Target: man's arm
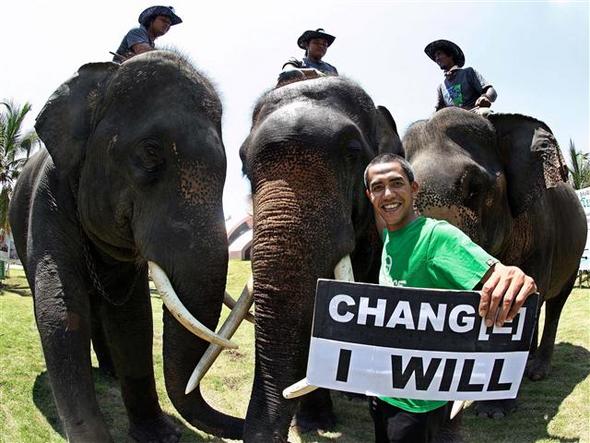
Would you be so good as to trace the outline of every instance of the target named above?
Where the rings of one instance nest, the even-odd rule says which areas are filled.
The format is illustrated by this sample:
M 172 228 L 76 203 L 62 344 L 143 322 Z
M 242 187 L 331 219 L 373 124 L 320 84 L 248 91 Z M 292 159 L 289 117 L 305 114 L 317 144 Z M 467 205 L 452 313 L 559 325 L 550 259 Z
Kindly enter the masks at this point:
M 495 89 L 491 85 L 486 88 L 485 89 L 482 95 L 476 100 L 475 105 L 475 106 L 484 107 L 490 107 L 491 103 L 495 101 L 497 97 L 497 93 Z
M 500 263 L 496 263 L 486 274 L 481 281 L 482 288 L 479 309 L 479 315 L 485 319 L 486 326 L 491 327 L 495 322 L 497 326 L 502 326 L 505 321 L 512 321 L 525 301 L 528 296 L 536 292 L 537 288 L 534 280 L 523 272 L 520 268 L 512 266 L 505 266 Z
M 150 43 L 149 36 L 144 28 L 136 28 L 129 31 L 125 37 L 125 41 L 130 51 L 129 55 L 125 56 L 130 59 L 133 55 L 137 55 L 154 49 Z
M 136 55 L 153 50 L 155 50 L 147 43 L 139 43 L 131 46 L 131 49 L 135 54 Z
M 497 92 L 489 82 L 476 70 L 472 68 L 466 68 L 468 75 L 468 80 L 471 85 L 480 93 L 480 97 L 475 101 L 475 106 L 482 107 L 490 107 L 492 103 L 496 100 L 497 96 Z
M 486 325 L 491 326 L 495 321 L 497 325 L 501 325 L 507 320 L 511 321 L 516 315 L 528 296 L 537 290 L 535 282 L 520 269 L 513 266 L 504 266 L 484 250 L 459 229 L 445 222 L 439 222 L 433 230 L 428 253 L 431 268 L 447 289 L 476 289 L 481 288 L 481 297 L 479 307 L 479 315 L 485 319 Z
M 283 69 L 278 78 L 277 87 L 281 86 L 297 81 L 311 79 L 321 77 L 326 75 L 319 71 L 314 68 L 304 68 L 298 67 L 294 64 L 288 61 L 283 67 Z

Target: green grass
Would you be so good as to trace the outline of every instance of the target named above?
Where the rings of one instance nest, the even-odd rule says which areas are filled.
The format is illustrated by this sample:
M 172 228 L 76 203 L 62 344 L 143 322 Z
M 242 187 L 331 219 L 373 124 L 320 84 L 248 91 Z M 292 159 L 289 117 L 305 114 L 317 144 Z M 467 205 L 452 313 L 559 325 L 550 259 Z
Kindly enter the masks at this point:
M 552 369 L 548 379 L 538 382 L 523 381 L 518 409 L 510 418 L 501 420 L 481 419 L 474 416 L 472 405 L 467 408 L 464 421 L 463 434 L 467 442 L 590 442 L 590 289 L 576 289 L 565 306 L 558 333 Z M 13 269 L 4 292 L 0 299 L 0 442 L 64 442 L 64 436 L 52 398 L 33 315 L 32 302 L 22 271 Z M 224 352 L 203 381 L 206 399 L 217 408 L 227 413 L 245 416 L 253 374 L 253 326 L 245 321 L 233 338 L 241 347 L 237 350 Z M 371 423 L 365 401 L 351 400 L 338 394 L 333 397 L 339 422 L 336 432 L 300 436 L 291 431 L 290 441 L 306 443 L 315 442 L 369 442 L 373 440 Z M 117 383 L 95 371 L 97 391 L 100 405 L 116 442 L 127 442 L 127 421 Z M 162 309 L 160 299 L 154 295 L 152 299 L 155 326 L 154 337 L 155 371 L 162 408 L 182 422 L 167 398 L 164 388 L 161 357 Z M 227 289 L 236 299 L 249 276 L 249 262 L 231 261 Z M 218 442 L 224 441 L 185 426 L 181 442 Z M 16 286 L 18 293 L 11 291 Z M 228 311 L 224 308 L 224 318 Z

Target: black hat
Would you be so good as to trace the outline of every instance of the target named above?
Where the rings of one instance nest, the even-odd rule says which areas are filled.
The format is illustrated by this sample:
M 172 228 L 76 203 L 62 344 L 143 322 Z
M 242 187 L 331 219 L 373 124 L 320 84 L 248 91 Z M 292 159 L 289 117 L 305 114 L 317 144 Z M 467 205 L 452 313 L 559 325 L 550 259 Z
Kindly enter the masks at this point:
M 161 16 L 166 16 L 170 18 L 171 22 L 171 26 L 182 23 L 182 19 L 176 15 L 172 6 L 153 6 L 146 9 L 139 15 L 138 22 L 142 25 L 146 27 L 148 26 L 152 17 Z
M 310 40 L 316 38 L 321 38 L 326 40 L 329 46 L 332 44 L 336 37 L 329 34 L 325 33 L 323 28 L 319 28 L 315 30 L 307 30 L 299 37 L 297 41 L 297 45 L 302 49 L 306 49 L 305 44 Z
M 465 57 L 460 47 L 454 43 L 450 41 L 446 40 L 436 40 L 427 45 L 424 50 L 427 55 L 434 61 L 435 60 L 434 55 L 437 50 L 442 50 L 446 52 L 453 57 L 454 62 L 460 67 L 464 66 L 465 62 Z

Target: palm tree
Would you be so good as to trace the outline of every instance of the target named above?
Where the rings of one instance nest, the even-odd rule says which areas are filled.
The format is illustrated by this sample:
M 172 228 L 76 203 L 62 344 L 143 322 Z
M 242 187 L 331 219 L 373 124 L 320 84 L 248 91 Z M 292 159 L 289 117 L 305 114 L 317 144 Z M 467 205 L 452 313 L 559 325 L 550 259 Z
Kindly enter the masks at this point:
M 9 100 L 5 100 L 0 103 L 0 234 L 4 235 L 9 233 L 8 218 L 8 207 L 16 181 L 19 175 L 21 170 L 32 151 L 40 142 L 38 137 L 34 130 L 28 131 L 23 134 L 21 126 L 26 115 L 31 109 L 31 104 L 25 103 L 22 107 Z
M 572 167 L 568 168 L 570 172 L 572 185 L 575 189 L 581 189 L 590 186 L 590 162 L 589 153 L 584 153 L 581 151 L 577 151 L 574 143 L 572 139 L 570 139 L 569 150 Z

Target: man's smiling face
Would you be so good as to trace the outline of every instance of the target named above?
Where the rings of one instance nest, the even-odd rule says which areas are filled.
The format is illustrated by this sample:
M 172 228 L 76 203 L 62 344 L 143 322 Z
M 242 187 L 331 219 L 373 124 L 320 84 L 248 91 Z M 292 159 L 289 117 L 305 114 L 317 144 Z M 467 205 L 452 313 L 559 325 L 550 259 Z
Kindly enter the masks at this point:
M 417 182 L 410 182 L 402 167 L 399 162 L 391 161 L 391 162 L 376 164 L 370 167 L 368 171 L 367 181 L 368 187 L 366 193 L 377 213 L 385 222 L 388 230 L 393 231 L 401 229 L 415 219 L 417 215 L 414 210 L 414 199 L 418 191 L 419 186 Z

